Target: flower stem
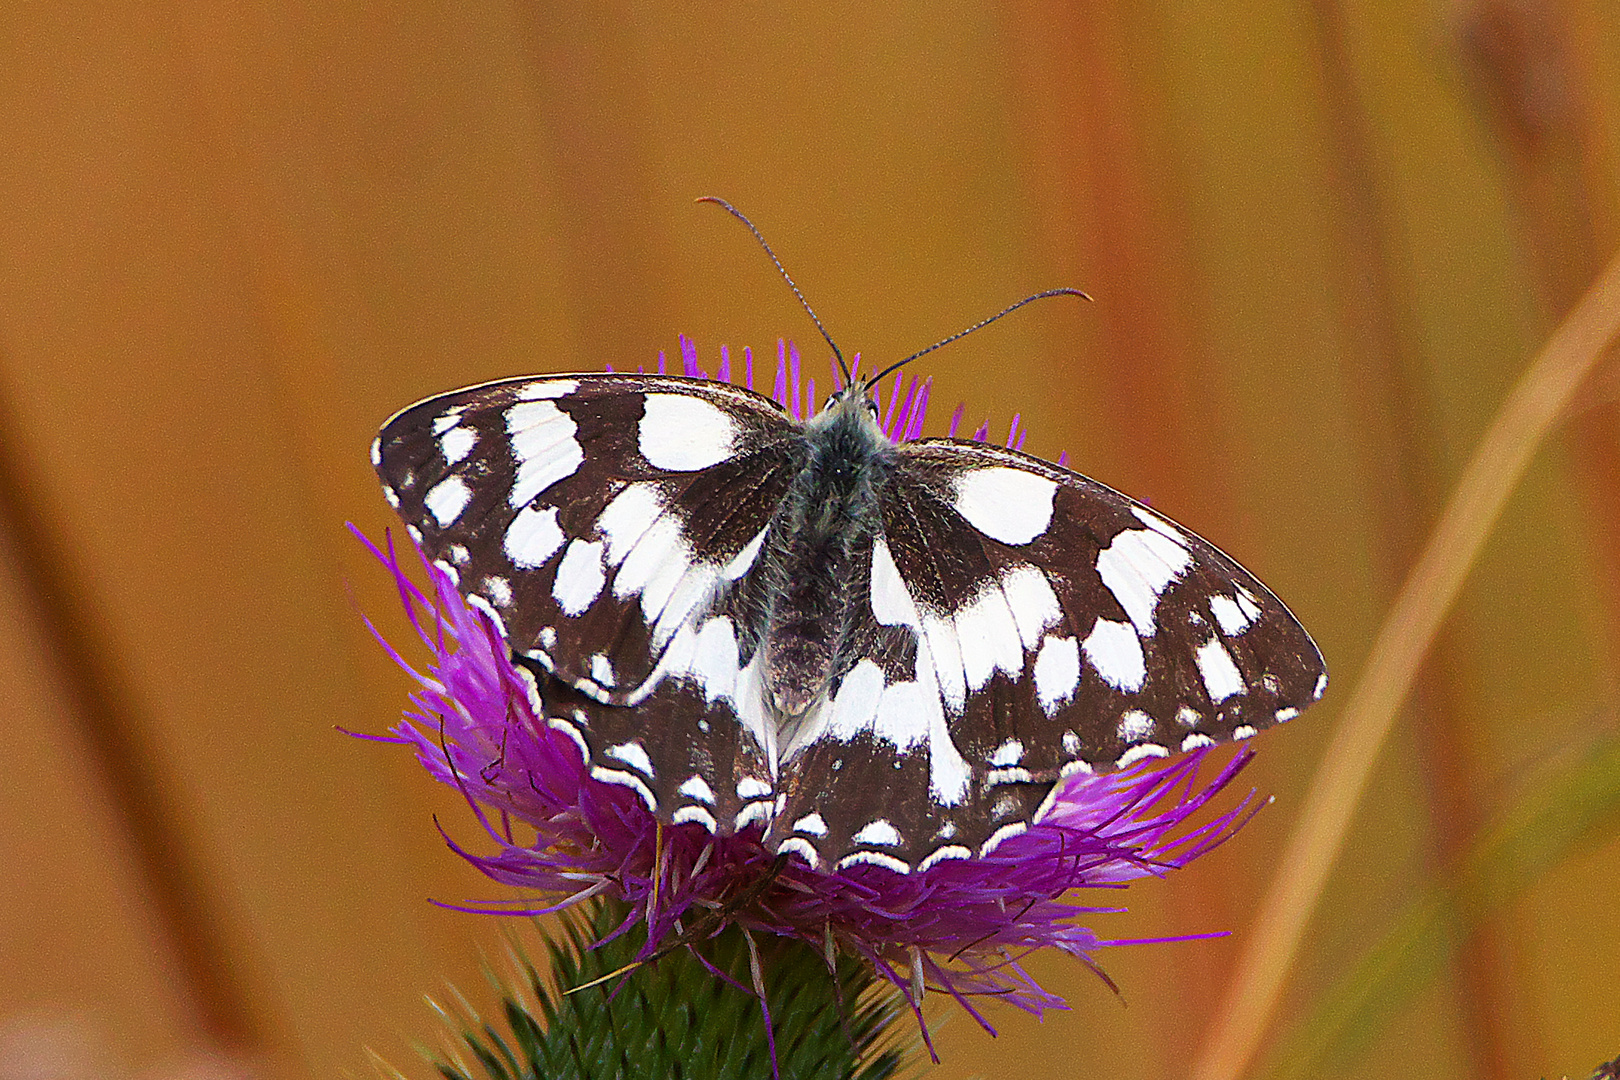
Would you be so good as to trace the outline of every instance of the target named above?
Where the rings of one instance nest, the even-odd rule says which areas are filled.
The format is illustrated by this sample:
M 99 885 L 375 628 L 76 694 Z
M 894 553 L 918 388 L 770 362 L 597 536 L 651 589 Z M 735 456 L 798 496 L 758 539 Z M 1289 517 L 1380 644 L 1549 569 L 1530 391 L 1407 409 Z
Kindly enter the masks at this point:
M 895 1075 L 904 1061 L 889 1028 L 905 1011 L 897 991 L 878 980 L 870 965 L 851 956 L 836 957 L 832 971 L 821 951 L 803 942 L 756 934 L 752 941 L 735 923 L 713 937 L 636 968 L 637 927 L 613 938 L 629 913 L 622 904 L 594 900 L 580 917 L 564 917 L 560 933 L 543 932 L 550 976 L 544 975 L 514 946 L 512 974 L 496 979 L 503 1025 L 480 1019 L 469 1006 L 441 1010 L 455 1027 L 453 1050 L 424 1054 L 443 1080 L 648 1080 L 698 1076 L 726 1080 L 759 1080 L 763 1077 L 877 1080 Z M 600 985 L 568 993 L 628 964 L 631 970 Z M 755 986 L 763 986 L 770 1008 L 763 1010 Z

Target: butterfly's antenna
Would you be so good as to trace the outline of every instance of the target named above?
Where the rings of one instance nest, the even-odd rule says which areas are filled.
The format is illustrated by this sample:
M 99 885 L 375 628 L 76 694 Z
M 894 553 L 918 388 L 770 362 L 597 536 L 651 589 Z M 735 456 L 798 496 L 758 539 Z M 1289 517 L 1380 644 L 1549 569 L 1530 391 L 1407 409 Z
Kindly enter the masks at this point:
M 759 230 L 742 212 L 725 200 L 714 196 L 698 197 L 697 202 L 706 202 L 718 205 L 742 222 L 750 231 L 767 254 L 832 350 L 843 373 L 845 386 L 851 385 L 850 372 L 841 352 L 802 293 Z
M 882 378 L 912 361 L 985 327 L 1018 309 L 1036 300 L 1065 295 L 1077 296 L 1088 301 L 1092 299 L 1087 293 L 1075 288 L 1059 288 L 1038 293 L 1025 298 L 967 328 L 949 336 L 893 364 L 866 380 L 867 387 L 876 386 Z

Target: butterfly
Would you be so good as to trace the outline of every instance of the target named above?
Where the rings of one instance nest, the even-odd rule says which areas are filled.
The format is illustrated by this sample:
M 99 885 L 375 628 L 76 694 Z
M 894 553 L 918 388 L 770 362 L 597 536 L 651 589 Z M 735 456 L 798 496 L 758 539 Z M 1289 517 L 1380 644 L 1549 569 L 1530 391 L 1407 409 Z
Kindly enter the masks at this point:
M 906 873 L 988 853 L 1044 816 L 1064 779 L 1239 739 L 1291 718 L 1325 692 L 1325 665 L 1311 637 L 1278 599 L 1225 553 L 1146 506 L 1081 474 L 1008 447 L 946 437 L 893 442 L 881 424 L 871 381 L 852 381 L 803 421 L 769 398 L 725 381 L 652 374 L 568 374 L 506 379 L 433 397 L 401 411 L 384 425 L 371 453 L 385 493 L 425 553 L 494 624 L 529 684 L 536 715 L 574 740 L 596 780 L 631 788 L 661 820 L 725 835 L 756 827 L 768 849 L 829 869 L 869 863 Z

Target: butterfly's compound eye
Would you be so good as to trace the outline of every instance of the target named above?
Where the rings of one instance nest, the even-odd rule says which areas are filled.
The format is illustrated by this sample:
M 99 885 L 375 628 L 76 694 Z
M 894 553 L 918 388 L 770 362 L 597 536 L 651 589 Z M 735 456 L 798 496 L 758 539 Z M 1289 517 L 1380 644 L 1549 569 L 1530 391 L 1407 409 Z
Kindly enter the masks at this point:
M 863 396 L 863 403 L 870 416 L 875 420 L 880 416 L 880 410 L 879 405 L 875 398 L 868 396 Z

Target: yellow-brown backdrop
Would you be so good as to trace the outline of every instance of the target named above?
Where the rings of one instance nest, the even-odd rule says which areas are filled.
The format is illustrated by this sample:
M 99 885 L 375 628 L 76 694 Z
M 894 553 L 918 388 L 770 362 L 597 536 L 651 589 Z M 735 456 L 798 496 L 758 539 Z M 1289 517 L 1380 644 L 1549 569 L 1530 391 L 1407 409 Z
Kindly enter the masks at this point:
M 431 815 L 476 841 L 465 811 L 398 750 L 346 739 L 333 726 L 379 731 L 397 715 L 409 685 L 368 640 L 358 610 L 398 633 L 385 578 L 342 529 L 350 519 L 374 536 L 391 523 L 365 456 L 379 420 L 419 396 L 500 375 L 648 362 L 687 332 L 706 350 L 815 335 L 744 230 L 694 195 L 723 194 L 756 218 L 844 348 L 893 360 L 1037 288 L 1076 284 L 1096 303 L 1047 302 L 928 359 L 937 401 L 1004 423 L 1022 410 L 1033 449 L 1157 504 L 1239 556 L 1289 602 L 1320 641 L 1337 680 L 1324 705 L 1264 741 L 1248 780 L 1278 798 L 1236 841 L 1181 876 L 1137 886 L 1098 930 L 1125 938 L 1233 929 L 1232 939 L 1121 950 L 1103 957 L 1128 1006 L 1070 961 L 1034 965 L 1075 1007 L 1042 1023 L 996 1010 L 998 1041 L 957 1015 L 941 1031 L 942 1076 L 1183 1076 L 1377 622 L 1470 449 L 1526 360 L 1616 245 L 1620 11 L 1608 0 L 1461 0 L 871 4 L 120 2 L 14 0 L 0 9 L 0 679 L 7 747 L 0 790 L 0 1076 L 169 1076 L 221 1054 L 251 1059 L 273 1078 L 365 1072 L 364 1045 L 411 1067 L 407 1041 L 435 1031 L 421 995 L 454 983 L 482 1002 L 478 952 L 500 941 L 492 922 L 427 904 L 496 892 L 441 845 Z M 1284 999 L 1283 1022 L 1299 1016 L 1470 844 L 1529 771 L 1612 730 L 1620 623 L 1620 435 L 1613 378 L 1594 385 L 1508 507 L 1383 758 Z M 1529 1077 L 1579 1073 L 1620 1050 L 1620 841 L 1609 827 L 1498 908 L 1333 1067 L 1335 1076 Z M 28 1073 L 29 1060 L 79 1061 L 81 1072 Z

